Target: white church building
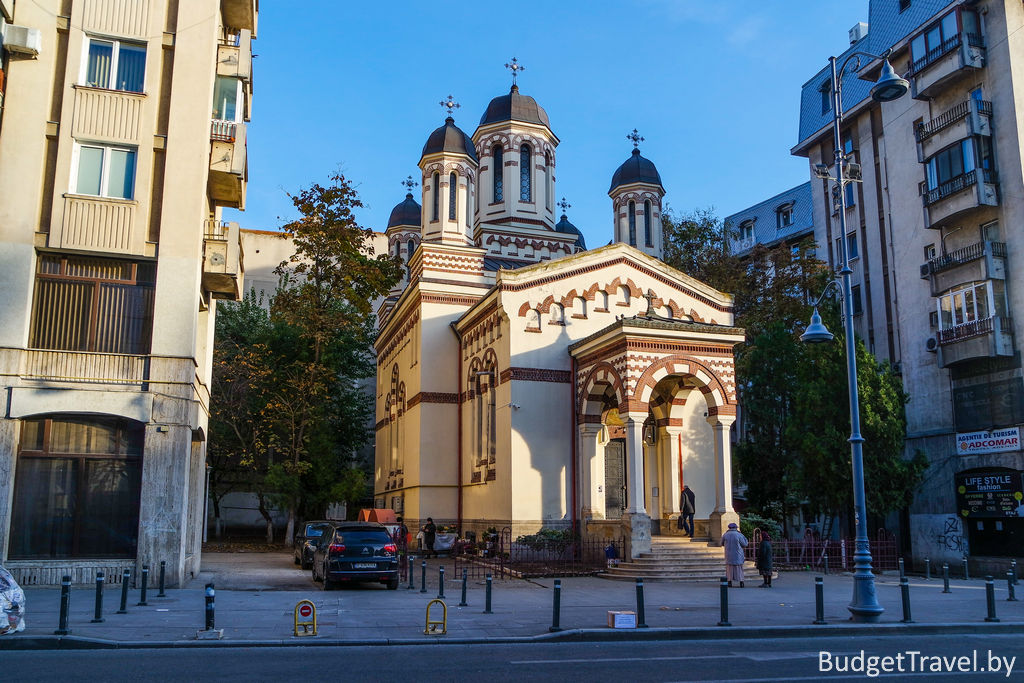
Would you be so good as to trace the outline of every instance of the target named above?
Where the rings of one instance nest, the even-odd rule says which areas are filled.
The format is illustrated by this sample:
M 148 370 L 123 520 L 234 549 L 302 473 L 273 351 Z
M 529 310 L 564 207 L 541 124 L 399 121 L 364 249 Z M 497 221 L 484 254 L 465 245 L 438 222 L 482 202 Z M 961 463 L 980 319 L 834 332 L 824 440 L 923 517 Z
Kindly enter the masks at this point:
M 732 502 L 730 427 L 737 417 L 733 348 L 744 336 L 734 325 L 733 298 L 662 263 L 661 209 L 665 190 L 654 164 L 641 155 L 634 130 L 632 153 L 613 174 L 609 191 L 615 231 L 608 246 L 587 250 L 581 232 L 556 211 L 556 149 L 559 143 L 543 108 L 513 85 L 510 92 L 492 99 L 471 136 L 459 128 L 451 116 L 427 137 L 420 160 L 421 203 L 410 193 L 393 210 L 387 228 L 389 250 L 407 261 L 407 274 L 381 305 L 377 340 L 375 505 L 398 510 L 413 530 L 429 517 L 464 531 L 510 526 L 514 535 L 573 526 L 585 537 L 627 539 L 629 557 L 651 549 L 651 535 L 676 534 L 682 485 L 695 490 L 697 533 L 716 545 L 729 522 L 738 521 Z

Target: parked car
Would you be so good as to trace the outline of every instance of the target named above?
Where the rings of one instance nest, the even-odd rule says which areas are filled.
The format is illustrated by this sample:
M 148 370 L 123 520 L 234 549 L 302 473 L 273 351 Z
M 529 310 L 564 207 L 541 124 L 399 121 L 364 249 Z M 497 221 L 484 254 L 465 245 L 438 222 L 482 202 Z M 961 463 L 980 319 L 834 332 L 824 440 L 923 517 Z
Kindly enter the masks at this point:
M 294 563 L 304 569 L 311 569 L 312 565 L 314 552 L 325 530 L 332 525 L 330 521 L 309 521 L 304 524 L 299 533 L 295 535 L 293 545 Z
M 314 553 L 312 571 L 314 581 L 323 581 L 324 590 L 331 590 L 341 581 L 357 582 L 368 581 L 384 583 L 390 591 L 397 589 L 400 581 L 396 546 L 388 530 L 384 525 L 374 522 L 338 522 L 332 524 L 325 530 L 321 541 Z

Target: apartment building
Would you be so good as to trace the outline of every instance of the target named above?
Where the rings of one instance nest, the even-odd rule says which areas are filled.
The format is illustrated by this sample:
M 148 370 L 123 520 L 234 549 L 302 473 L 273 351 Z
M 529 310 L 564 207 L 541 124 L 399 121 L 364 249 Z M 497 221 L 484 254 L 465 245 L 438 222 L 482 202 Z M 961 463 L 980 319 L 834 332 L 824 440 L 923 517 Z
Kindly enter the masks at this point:
M 795 249 L 802 239 L 814 236 L 811 182 L 806 182 L 726 217 L 723 221 L 727 234 L 729 252 L 742 258 L 749 255 L 755 246 L 775 247 L 781 244 L 786 244 Z
M 0 384 L 4 390 L 0 425 L 0 559 L 22 583 L 56 583 L 65 574 L 86 582 L 101 568 L 115 581 L 123 569 L 166 563 L 168 584 L 175 585 L 198 573 L 204 515 L 205 459 L 216 299 L 237 299 L 242 290 L 243 267 L 238 225 L 221 220 L 224 207 L 244 209 L 247 177 L 246 130 L 252 89 L 251 44 L 257 29 L 258 0 L 3 0 L 3 106 L 0 128 Z
M 1024 463 L 1019 434 L 1024 418 L 1024 385 L 1018 341 L 1024 331 L 1024 290 L 1019 269 L 1024 266 L 1024 204 L 1021 154 L 1024 107 L 1024 5 L 1016 0 L 870 0 L 867 21 L 850 30 L 850 44 L 837 63 L 858 51 L 880 54 L 890 49 L 892 66 L 910 81 L 912 91 L 900 99 L 879 105 L 868 94 L 880 70 L 880 60 L 862 59 L 859 73 L 849 69 L 842 75 L 842 149 L 861 169 L 863 180 L 845 188 L 847 235 L 839 234 L 839 195 L 831 180 L 812 178 L 815 234 L 820 257 L 838 268 L 840 240 L 846 240 L 854 272 L 855 329 L 871 350 L 897 367 L 909 396 L 907 454 L 922 450 L 931 463 L 914 504 L 889 525 L 898 525 L 904 549 L 918 562 L 957 561 L 966 554 L 978 565 L 1004 566 L 1010 557 L 1024 557 L 1024 508 L 1021 504 Z M 834 163 L 830 73 L 827 65 L 802 86 L 798 142 L 791 153 L 808 158 L 810 165 Z

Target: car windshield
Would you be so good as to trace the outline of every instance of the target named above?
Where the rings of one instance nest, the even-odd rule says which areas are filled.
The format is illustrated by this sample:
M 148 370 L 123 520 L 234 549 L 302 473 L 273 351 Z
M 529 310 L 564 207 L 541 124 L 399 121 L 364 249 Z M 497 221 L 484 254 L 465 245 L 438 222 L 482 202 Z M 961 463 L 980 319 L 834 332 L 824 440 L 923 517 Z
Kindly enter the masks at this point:
M 341 543 L 358 544 L 390 543 L 391 539 L 385 532 L 376 530 L 355 530 L 343 532 Z

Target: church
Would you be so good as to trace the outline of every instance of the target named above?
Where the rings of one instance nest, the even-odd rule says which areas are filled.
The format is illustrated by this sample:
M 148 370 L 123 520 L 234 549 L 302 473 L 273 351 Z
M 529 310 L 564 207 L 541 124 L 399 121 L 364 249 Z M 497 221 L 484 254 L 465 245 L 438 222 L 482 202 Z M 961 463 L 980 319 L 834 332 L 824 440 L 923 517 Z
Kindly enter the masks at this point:
M 696 492 L 696 534 L 717 546 L 729 523 L 739 521 L 732 502 L 730 428 L 737 416 L 733 347 L 743 340 L 743 330 L 734 326 L 733 298 L 663 263 L 661 217 L 664 188 L 655 165 L 641 154 L 635 129 L 632 154 L 612 173 L 609 191 L 614 228 L 609 245 L 588 250 L 581 232 L 568 220 L 564 199 L 556 210 L 557 144 L 547 113 L 532 97 L 520 93 L 514 78 L 511 90 L 491 100 L 471 136 L 455 124 L 450 96 L 444 123 L 428 135 L 419 160 L 421 181 L 406 180 L 409 193 L 392 211 L 386 231 L 390 252 L 407 263 L 406 274 L 378 309 L 374 505 L 395 509 L 414 530 L 431 516 L 436 523 L 478 532 L 510 526 L 514 537 L 547 528 L 576 528 L 584 538 L 626 538 L 627 557 L 650 551 L 652 535 L 675 534 L 683 484 Z M 421 202 L 412 194 L 418 183 Z

